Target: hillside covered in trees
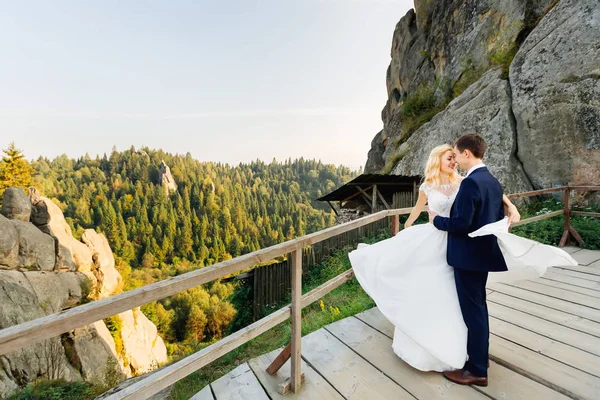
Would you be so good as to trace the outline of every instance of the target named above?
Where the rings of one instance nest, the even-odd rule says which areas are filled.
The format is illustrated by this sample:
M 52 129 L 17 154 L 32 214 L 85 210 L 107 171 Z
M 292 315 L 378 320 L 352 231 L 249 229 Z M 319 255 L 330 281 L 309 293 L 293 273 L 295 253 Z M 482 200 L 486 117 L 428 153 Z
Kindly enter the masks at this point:
M 324 164 L 319 161 L 301 159 L 267 163 L 259 161 L 234 166 L 196 160 L 190 155 L 172 155 L 159 150 L 143 149 L 115 150 L 109 155 L 92 158 L 87 155 L 77 159 L 61 156 L 51 159 L 41 157 L 30 164 L 13 143 L 9 145 L 0 164 L 0 201 L 5 188 L 11 186 L 26 188 L 32 184 L 60 207 L 76 238 L 80 237 L 85 229 L 91 228 L 104 233 L 108 239 L 123 281 L 122 290 L 129 290 L 225 260 L 331 226 L 335 220 L 328 206 L 312 201 L 354 177 L 356 173 L 347 168 Z M 178 350 L 183 343 L 190 345 L 220 338 L 233 325 L 239 327 L 246 323 L 246 319 L 233 322 L 246 299 L 242 293 L 237 297 L 237 284 L 216 282 L 206 287 L 198 287 L 141 307 L 142 311 L 150 318 L 166 341 L 170 354 L 182 354 Z M 121 326 L 112 316 L 105 321 L 118 345 Z M 180 349 L 185 353 L 192 349 Z
M 32 163 L 40 189 L 45 195 L 58 201 L 76 236 L 86 228 L 97 228 L 106 234 L 116 257 L 134 267 L 146 267 L 176 263 L 180 260 L 187 260 L 198 266 L 208 265 L 268 246 L 330 226 L 334 220 L 333 215 L 321 204 L 316 204 L 313 200 L 353 177 L 355 173 L 347 168 L 323 164 L 319 161 L 301 159 L 267 163 L 260 161 L 232 166 L 225 164 L 197 161 L 189 154 L 181 156 L 148 149 L 136 150 L 132 148 L 121 152 L 115 150 L 108 156 L 92 158 L 85 156 L 75 160 L 63 155 L 52 160 L 41 158 Z M 176 190 L 169 190 L 160 183 L 159 166 L 163 160 L 170 169 L 177 186 Z

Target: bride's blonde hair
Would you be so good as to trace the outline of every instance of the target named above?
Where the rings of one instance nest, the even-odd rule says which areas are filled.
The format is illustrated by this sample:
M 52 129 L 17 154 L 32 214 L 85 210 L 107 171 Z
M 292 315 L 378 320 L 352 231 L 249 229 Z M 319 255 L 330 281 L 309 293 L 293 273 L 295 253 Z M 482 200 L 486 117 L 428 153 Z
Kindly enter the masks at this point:
M 428 159 L 425 170 L 425 182 L 431 186 L 438 186 L 442 184 L 441 173 L 441 159 L 444 154 L 448 151 L 452 151 L 453 150 L 451 146 L 447 144 L 443 144 L 434 148 L 431 152 Z M 455 169 L 450 176 L 450 182 L 453 183 L 459 179 L 459 176 Z

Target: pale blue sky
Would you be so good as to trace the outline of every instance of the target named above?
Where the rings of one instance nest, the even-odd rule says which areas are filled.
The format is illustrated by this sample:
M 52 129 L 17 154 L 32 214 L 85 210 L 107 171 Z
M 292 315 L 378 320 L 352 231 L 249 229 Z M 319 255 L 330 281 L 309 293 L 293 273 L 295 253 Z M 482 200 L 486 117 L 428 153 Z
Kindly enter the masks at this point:
M 0 148 L 14 140 L 30 160 L 40 155 L 51 157 L 64 153 L 73 157 L 109 153 L 114 145 L 119 149 L 147 146 L 177 153 L 190 152 L 197 160 L 235 163 L 256 159 L 315 158 L 356 168 L 365 163 L 371 139 L 382 127 L 380 112 L 386 101 L 385 77 L 395 25 L 414 3 L 406 0 L 114 1 L 58 1 L 3 1 L 0 16 Z

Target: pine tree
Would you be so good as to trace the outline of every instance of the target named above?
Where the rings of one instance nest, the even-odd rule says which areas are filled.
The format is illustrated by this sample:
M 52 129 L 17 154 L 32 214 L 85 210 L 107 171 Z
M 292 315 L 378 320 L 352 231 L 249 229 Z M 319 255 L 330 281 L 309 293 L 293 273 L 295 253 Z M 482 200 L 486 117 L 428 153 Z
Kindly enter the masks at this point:
M 17 149 L 15 143 L 11 142 L 8 148 L 2 151 L 7 155 L 3 156 L 0 162 L 0 196 L 2 196 L 6 188 L 11 187 L 20 187 L 26 189 L 34 184 L 33 177 L 35 171 L 23 155 L 21 150 Z
M 204 339 L 205 335 L 205 330 L 208 320 L 208 319 L 204 311 L 197 305 L 192 305 L 188 318 L 186 326 L 187 338 L 199 343 Z

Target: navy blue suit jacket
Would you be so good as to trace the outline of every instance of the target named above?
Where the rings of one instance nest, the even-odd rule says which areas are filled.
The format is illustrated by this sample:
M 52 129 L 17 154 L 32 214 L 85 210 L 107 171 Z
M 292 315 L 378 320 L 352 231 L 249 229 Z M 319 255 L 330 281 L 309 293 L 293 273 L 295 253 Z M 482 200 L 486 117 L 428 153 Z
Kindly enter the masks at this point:
M 499 271 L 506 271 L 507 267 L 503 256 L 498 245 L 496 236 L 491 235 L 474 238 L 470 238 L 468 234 L 487 224 L 499 221 L 504 218 L 504 209 L 502 201 L 503 190 L 496 178 L 492 176 L 487 167 L 482 167 L 475 170 L 461 182 L 459 191 L 453 204 L 449 218 L 436 216 L 433 222 L 436 228 L 448 232 L 447 262 L 452 267 L 482 272 Z

